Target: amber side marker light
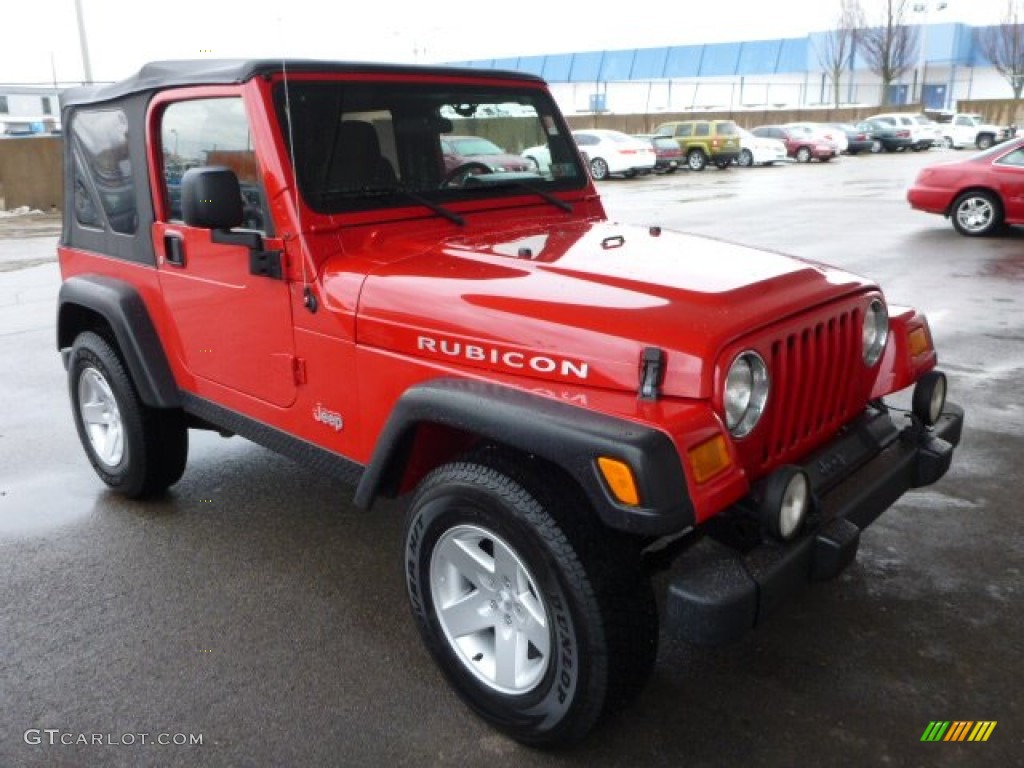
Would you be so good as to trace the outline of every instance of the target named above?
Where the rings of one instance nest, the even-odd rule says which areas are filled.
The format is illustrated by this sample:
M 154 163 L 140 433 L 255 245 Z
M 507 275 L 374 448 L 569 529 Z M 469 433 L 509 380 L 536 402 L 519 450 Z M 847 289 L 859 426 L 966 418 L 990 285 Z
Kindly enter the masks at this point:
M 688 450 L 687 454 L 689 463 L 695 480 L 698 484 L 702 484 L 730 466 L 731 462 L 724 436 L 720 434 L 707 440 Z
M 908 338 L 908 346 L 911 357 L 915 358 L 931 350 L 932 347 L 926 330 L 922 327 L 918 327 L 909 332 Z
M 639 503 L 639 495 L 634 476 L 630 466 L 621 460 L 602 456 L 597 459 L 597 464 L 604 479 L 616 499 L 621 503 L 636 507 Z

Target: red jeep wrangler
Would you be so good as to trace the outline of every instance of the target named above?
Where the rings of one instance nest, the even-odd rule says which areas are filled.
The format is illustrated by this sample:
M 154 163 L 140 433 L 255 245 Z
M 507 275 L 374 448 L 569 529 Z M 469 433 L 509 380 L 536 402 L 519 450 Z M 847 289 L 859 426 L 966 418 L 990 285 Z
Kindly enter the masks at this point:
M 726 643 L 756 625 L 768 610 L 808 582 L 832 578 L 855 558 L 860 532 L 905 492 L 943 477 L 962 432 L 963 411 L 947 401 L 927 321 L 916 310 L 888 306 L 876 284 L 835 269 L 708 239 L 611 223 L 544 81 L 523 73 L 303 61 L 204 61 L 153 63 L 119 84 L 72 90 L 65 95 L 66 168 L 57 341 L 68 371 L 73 417 L 86 454 L 105 484 L 133 498 L 161 493 L 183 476 L 190 428 L 239 434 L 355 484 L 355 503 L 368 508 L 378 496 L 411 495 L 401 559 L 413 615 L 435 661 L 473 711 L 519 740 L 540 745 L 572 742 L 641 689 L 655 662 L 659 620 L 649 572 L 672 562 L 664 614 L 674 633 L 696 643 Z M 446 171 L 440 142 L 448 134 L 482 136 L 512 153 L 544 143 L 551 164 L 533 173 L 473 162 Z M 912 412 L 892 416 L 882 397 L 914 385 Z

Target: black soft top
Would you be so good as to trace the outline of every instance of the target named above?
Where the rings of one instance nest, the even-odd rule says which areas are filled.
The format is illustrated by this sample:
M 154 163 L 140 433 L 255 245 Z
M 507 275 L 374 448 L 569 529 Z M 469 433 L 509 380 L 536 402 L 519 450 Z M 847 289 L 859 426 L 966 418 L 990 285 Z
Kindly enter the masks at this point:
M 365 73 L 452 76 L 481 75 L 491 79 L 524 80 L 543 83 L 542 78 L 526 73 L 497 70 L 473 70 L 465 67 L 421 66 L 358 62 L 323 61 L 304 59 L 265 59 L 261 60 L 174 60 L 153 62 L 145 65 L 133 76 L 111 84 L 79 87 L 66 90 L 61 95 L 62 106 L 69 106 L 107 101 L 132 94 L 189 85 L 228 84 L 242 83 L 258 76 L 283 72 Z

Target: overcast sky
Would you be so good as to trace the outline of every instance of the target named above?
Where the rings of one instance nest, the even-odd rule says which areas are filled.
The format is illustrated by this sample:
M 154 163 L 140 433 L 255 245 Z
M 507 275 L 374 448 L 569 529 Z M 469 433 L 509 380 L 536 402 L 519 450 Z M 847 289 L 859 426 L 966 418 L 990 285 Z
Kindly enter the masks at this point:
M 143 0 L 81 0 L 94 81 L 111 81 L 133 74 L 145 61 L 161 59 L 294 57 L 429 63 L 537 54 L 799 36 L 833 27 L 839 0 L 730 0 L 729 4 L 706 0 L 665 0 L 657 2 L 550 0 L 445 0 L 436 4 L 426 0 L 349 1 L 341 0 L 175 0 L 166 3 Z M 75 0 L 0 0 L 0 84 L 80 81 L 85 78 L 75 14 Z M 946 0 L 947 9 L 936 11 L 940 0 L 929 0 L 931 23 L 960 21 L 975 24 L 998 23 L 1008 0 Z M 869 14 L 885 0 L 861 0 Z

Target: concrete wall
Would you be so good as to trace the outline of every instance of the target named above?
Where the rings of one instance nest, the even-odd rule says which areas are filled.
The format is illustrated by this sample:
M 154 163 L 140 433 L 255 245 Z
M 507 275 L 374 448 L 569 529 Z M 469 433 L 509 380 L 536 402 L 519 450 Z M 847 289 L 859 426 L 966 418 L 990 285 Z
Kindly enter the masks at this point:
M 62 137 L 31 137 L 0 140 L 0 207 L 9 210 L 24 206 L 46 211 L 62 208 Z

